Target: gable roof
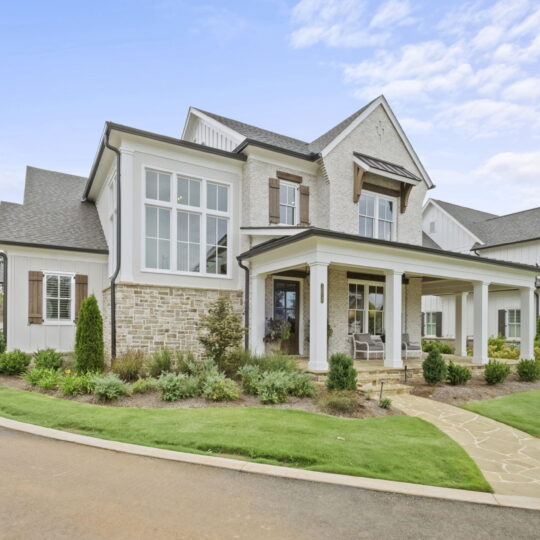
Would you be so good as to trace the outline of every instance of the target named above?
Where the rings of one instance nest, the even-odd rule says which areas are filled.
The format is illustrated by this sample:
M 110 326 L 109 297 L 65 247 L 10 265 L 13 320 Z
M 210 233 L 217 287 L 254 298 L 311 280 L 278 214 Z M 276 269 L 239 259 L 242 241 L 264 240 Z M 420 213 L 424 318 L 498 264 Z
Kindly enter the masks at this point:
M 458 205 L 435 199 L 430 199 L 432 200 L 461 224 L 475 234 L 472 228 L 474 224 L 491 218 L 498 217 L 497 215 Z
M 422 246 L 427 248 L 434 249 L 442 249 L 429 235 L 424 232 L 422 232 Z
M 24 199 L 23 204 L 0 202 L 0 243 L 102 253 L 108 253 L 108 248 L 95 205 L 90 202 L 80 202 L 87 178 L 27 166 Z

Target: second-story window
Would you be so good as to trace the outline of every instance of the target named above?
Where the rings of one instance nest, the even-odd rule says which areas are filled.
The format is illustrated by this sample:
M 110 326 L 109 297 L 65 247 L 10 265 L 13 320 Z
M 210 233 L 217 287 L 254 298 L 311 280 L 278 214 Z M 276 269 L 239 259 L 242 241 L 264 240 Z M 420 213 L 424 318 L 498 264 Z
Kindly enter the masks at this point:
M 284 181 L 280 181 L 280 224 L 291 225 L 296 225 L 298 221 L 298 185 Z
M 363 192 L 359 201 L 359 234 L 364 237 L 375 238 L 386 240 L 394 240 L 395 218 L 395 200 L 391 198 L 380 195 Z

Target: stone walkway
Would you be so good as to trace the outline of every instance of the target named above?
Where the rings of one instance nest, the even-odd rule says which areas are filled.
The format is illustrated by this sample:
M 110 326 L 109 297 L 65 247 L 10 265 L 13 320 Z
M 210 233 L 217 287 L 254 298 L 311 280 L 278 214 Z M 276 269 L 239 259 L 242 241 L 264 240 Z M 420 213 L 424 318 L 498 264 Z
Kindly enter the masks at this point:
M 398 395 L 392 398 L 394 406 L 408 415 L 421 418 L 433 424 L 460 444 L 476 463 L 497 494 L 540 497 L 540 439 L 501 423 L 466 410 L 433 400 L 410 395 Z

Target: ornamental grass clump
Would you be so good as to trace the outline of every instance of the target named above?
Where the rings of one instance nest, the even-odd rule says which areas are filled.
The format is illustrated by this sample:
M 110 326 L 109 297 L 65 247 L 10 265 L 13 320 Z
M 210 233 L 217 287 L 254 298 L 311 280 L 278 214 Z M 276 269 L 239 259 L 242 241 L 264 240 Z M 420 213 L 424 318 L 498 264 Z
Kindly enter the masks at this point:
M 79 312 L 76 331 L 75 352 L 75 368 L 78 373 L 94 372 L 102 372 L 105 366 L 104 359 L 103 324 L 102 318 L 95 295 L 91 295 L 83 301 Z
M 167 348 L 164 348 L 160 350 L 155 352 L 152 356 L 148 367 L 148 371 L 151 377 L 157 378 L 166 373 L 170 373 L 174 371 L 173 359 L 171 351 Z
M 17 349 L 13 350 L 13 351 L 0 354 L 0 374 L 11 375 L 20 375 L 26 371 L 31 361 L 31 355 L 25 353 Z
M 198 394 L 199 386 L 199 382 L 197 378 L 189 376 L 185 374 L 163 373 L 157 381 L 157 386 L 161 393 L 162 401 L 175 401 L 194 397 Z
M 113 360 L 111 368 L 112 372 L 116 374 L 121 379 L 127 382 L 136 381 L 142 373 L 144 361 L 144 354 L 140 351 L 128 351 L 125 353 L 118 356 Z
M 63 355 L 52 348 L 47 349 L 39 350 L 34 354 L 34 364 L 36 368 L 41 368 L 59 370 L 63 365 Z
M 357 388 L 357 372 L 354 367 L 354 362 L 348 355 L 341 353 L 335 353 L 330 357 L 329 364 L 329 372 L 327 378 L 326 386 L 329 391 L 338 390 L 344 390 L 355 391 Z
M 443 381 L 447 378 L 447 366 L 441 354 L 438 349 L 433 349 L 422 363 L 423 374 L 425 381 L 429 384 L 436 384 Z
M 488 364 L 485 366 L 484 375 L 486 382 L 491 385 L 499 384 L 504 382 L 512 370 L 510 368 L 506 363 L 495 360 L 490 360 Z
M 523 359 L 516 365 L 516 370 L 518 377 L 520 381 L 529 382 L 534 382 L 540 379 L 540 361 L 533 359 Z
M 472 371 L 468 367 L 457 364 L 454 364 L 451 360 L 448 366 L 448 380 L 451 385 L 463 385 L 467 383 L 472 377 Z

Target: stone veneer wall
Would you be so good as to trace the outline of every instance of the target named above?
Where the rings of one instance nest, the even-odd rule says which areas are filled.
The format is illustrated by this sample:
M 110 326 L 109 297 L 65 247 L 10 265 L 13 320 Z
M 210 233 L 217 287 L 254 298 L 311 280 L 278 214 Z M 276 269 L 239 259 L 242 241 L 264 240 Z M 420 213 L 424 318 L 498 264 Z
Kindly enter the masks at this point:
M 117 341 L 117 354 L 121 354 L 129 350 L 139 350 L 149 353 L 165 347 L 201 353 L 202 349 L 197 339 L 199 333 L 198 324 L 202 315 L 207 313 L 212 303 L 220 296 L 229 297 L 236 312 L 241 316 L 243 311 L 243 292 L 218 290 L 144 285 L 138 284 L 118 284 L 116 290 L 117 311 L 116 315 Z M 105 289 L 103 306 L 104 333 L 106 356 L 110 357 L 110 289 Z

